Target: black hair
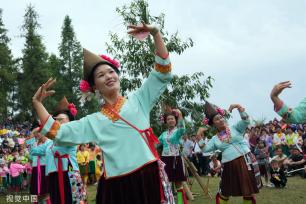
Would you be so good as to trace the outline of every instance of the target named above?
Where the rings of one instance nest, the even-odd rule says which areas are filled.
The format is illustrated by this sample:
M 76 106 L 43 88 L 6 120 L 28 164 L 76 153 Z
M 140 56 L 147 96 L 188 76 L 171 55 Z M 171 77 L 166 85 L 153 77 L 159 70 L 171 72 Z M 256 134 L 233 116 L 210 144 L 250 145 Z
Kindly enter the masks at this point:
M 101 65 L 105 65 L 105 64 L 110 66 L 110 67 L 114 69 L 114 70 L 119 76 L 120 72 L 119 69 L 114 66 L 113 64 L 106 62 L 100 62 L 96 64 L 92 69 L 90 73 L 88 78 L 88 82 L 91 87 L 95 85 L 94 82 L 94 73 L 97 68 Z
M 163 118 L 165 125 L 167 121 L 167 117 L 170 116 L 174 116 L 176 121 L 176 125 L 178 121 L 178 114 L 177 116 L 178 113 L 173 111 L 169 113 L 165 113 Z
M 31 131 L 32 131 L 36 128 L 41 126 L 40 125 L 39 122 L 35 119 L 32 124 L 30 130 Z
M 75 119 L 75 118 L 71 113 L 69 110 L 59 110 L 61 111 L 56 111 L 53 115 L 53 117 L 55 117 L 59 115 L 60 114 L 64 114 L 68 116 L 69 120 L 70 121 L 74 121 Z

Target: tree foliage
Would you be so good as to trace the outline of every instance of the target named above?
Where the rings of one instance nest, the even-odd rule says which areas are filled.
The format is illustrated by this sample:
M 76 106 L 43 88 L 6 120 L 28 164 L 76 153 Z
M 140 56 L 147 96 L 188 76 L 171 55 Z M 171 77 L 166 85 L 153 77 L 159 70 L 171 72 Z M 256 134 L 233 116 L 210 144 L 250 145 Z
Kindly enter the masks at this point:
M 38 34 L 38 30 L 40 26 L 38 22 L 38 14 L 32 5 L 29 5 L 26 9 L 24 17 L 24 23 L 22 26 L 22 35 L 25 39 L 25 43 L 22 52 L 21 66 L 19 72 L 18 86 L 19 108 L 19 119 L 24 120 L 28 119 L 34 116 L 34 111 L 32 107 L 32 97 L 39 86 L 47 80 L 50 75 L 50 71 L 47 64 L 48 56 L 45 47 L 42 42 L 42 37 Z M 48 101 L 45 106 L 49 107 Z
M 172 106 L 180 108 L 185 116 L 190 119 L 189 128 L 192 131 L 201 124 L 203 117 L 201 101 L 209 96 L 208 90 L 212 87 L 212 79 L 209 75 L 206 79 L 201 71 L 190 75 L 175 75 L 171 83 L 151 112 L 151 125 L 156 133 L 156 134 L 160 134 L 163 128 L 159 120 L 163 110 L 162 107 L 164 103 Z M 152 39 L 148 38 L 144 41 L 139 41 L 130 36 L 120 36 L 119 34 L 110 32 L 110 42 L 107 43 L 107 51 L 121 62 L 121 90 L 123 94 L 130 92 L 141 86 L 142 82 L 149 74 L 154 63 L 154 44 Z M 165 15 L 153 16 L 149 14 L 147 1 L 142 0 L 136 0 L 128 5 L 116 9 L 117 13 L 122 17 L 124 26 L 127 26 L 131 24 L 138 24 L 141 22 L 157 25 L 159 27 L 168 50 L 171 53 L 181 54 L 187 49 L 193 46 L 193 42 L 191 38 L 184 40 L 180 39 L 178 32 L 171 34 L 165 29 Z M 197 66 L 192 64 L 189 66 Z M 175 66 L 173 70 L 175 73 Z
M 13 98 L 15 85 L 16 75 L 16 67 L 12 56 L 11 51 L 9 48 L 9 44 L 10 40 L 7 35 L 7 30 L 4 25 L 2 18 L 2 11 L 0 8 L 0 105 L 0 118 L 6 118 L 11 115 L 13 111 L 12 108 L 14 103 Z

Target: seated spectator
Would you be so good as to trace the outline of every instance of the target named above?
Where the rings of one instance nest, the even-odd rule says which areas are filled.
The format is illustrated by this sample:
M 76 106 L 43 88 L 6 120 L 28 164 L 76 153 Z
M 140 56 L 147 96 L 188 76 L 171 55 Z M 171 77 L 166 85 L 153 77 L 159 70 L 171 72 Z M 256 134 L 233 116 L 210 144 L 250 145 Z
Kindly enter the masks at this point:
M 220 176 L 221 174 L 221 162 L 218 160 L 216 155 L 212 155 L 211 158 L 211 162 L 209 164 L 210 170 L 208 176 L 210 176 L 214 177 L 214 175 Z
M 281 168 L 283 168 L 283 164 L 284 162 L 287 158 L 287 157 L 284 153 L 283 155 L 282 149 L 283 148 L 279 147 L 275 149 L 275 154 L 274 152 L 275 156 L 271 159 L 274 160 L 275 160 L 279 162 L 280 169 Z
M 285 135 L 282 131 L 281 127 L 279 126 L 276 127 L 276 132 L 273 137 L 273 145 L 275 146 L 284 145 L 286 144 L 286 140 Z
M 297 140 L 298 141 L 294 142 L 301 146 L 303 145 L 303 132 L 304 134 L 303 129 L 299 128 L 298 128 L 297 132 L 298 136 Z
M 293 170 L 301 169 L 303 168 L 305 164 L 305 160 L 303 154 L 301 154 L 301 153 L 297 147 L 293 147 L 291 153 L 291 154 L 284 162 L 284 164 L 287 168 L 288 173 L 289 172 Z M 304 177 L 304 170 L 300 170 L 300 171 L 293 172 L 292 175 L 294 175 L 298 174 Z
M 286 136 L 285 135 L 287 144 L 290 148 L 297 143 L 298 138 L 298 134 L 296 133 L 295 132 L 296 127 L 291 125 L 292 126 L 289 126 L 287 127 Z
M 279 162 L 276 160 L 272 160 L 271 162 L 271 166 L 270 171 L 271 177 L 270 181 L 274 186 L 278 188 L 282 188 L 286 186 L 287 180 L 287 179 L 284 172 L 279 166 Z

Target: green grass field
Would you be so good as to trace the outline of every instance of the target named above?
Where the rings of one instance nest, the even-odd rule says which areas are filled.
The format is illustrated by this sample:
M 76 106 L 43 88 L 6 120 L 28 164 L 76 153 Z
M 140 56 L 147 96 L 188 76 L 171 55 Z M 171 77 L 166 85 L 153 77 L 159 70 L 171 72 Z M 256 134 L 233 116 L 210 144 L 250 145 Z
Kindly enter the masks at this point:
M 260 204 L 306 204 L 306 179 L 302 179 L 299 177 L 289 177 L 288 180 L 287 187 L 284 189 L 267 188 L 267 187 L 262 188 L 257 196 L 257 203 Z M 211 193 L 213 197 L 213 200 L 211 200 L 206 196 L 203 195 L 198 184 L 194 182 L 192 187 L 192 191 L 196 194 L 195 200 L 188 203 L 193 204 L 202 204 L 215 203 L 214 197 L 219 182 L 219 178 L 211 178 L 209 184 L 209 188 Z M 88 191 L 88 200 L 90 204 L 94 204 L 95 200 L 96 190 L 97 186 L 89 186 Z M 31 203 L 29 202 L 21 202 L 7 202 L 7 197 L 4 195 L 0 195 L 0 204 L 11 203 Z M 238 197 L 239 198 L 231 198 L 229 204 L 237 204 L 242 203 L 242 198 Z M 202 178 L 206 182 L 207 178 Z M 25 193 L 21 196 L 26 195 Z
M 306 204 L 306 180 L 299 177 L 289 177 L 288 180 L 287 187 L 284 189 L 279 189 L 264 187 L 260 190 L 260 192 L 257 196 L 257 203 L 260 204 Z M 190 201 L 189 204 L 202 204 L 215 203 L 214 197 L 217 190 L 217 187 L 219 182 L 219 178 L 210 178 L 209 184 L 209 188 L 213 198 L 213 200 L 211 200 L 206 196 L 203 195 L 198 184 L 194 182 L 192 187 L 192 191 L 197 195 L 194 201 Z M 96 186 L 90 186 L 88 191 L 89 197 L 89 203 L 91 204 L 95 203 Z M 230 198 L 229 204 L 237 204 L 242 203 L 242 198 L 238 197 L 233 197 L 235 198 Z M 207 177 L 202 179 L 206 182 Z

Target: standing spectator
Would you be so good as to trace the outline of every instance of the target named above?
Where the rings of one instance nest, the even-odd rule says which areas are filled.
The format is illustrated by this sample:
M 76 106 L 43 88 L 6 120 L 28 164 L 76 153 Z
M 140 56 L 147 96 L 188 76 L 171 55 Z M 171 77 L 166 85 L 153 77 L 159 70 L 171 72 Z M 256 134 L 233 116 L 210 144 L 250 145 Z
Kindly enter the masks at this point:
M 200 163 L 200 157 L 202 156 L 202 152 L 198 142 L 197 137 L 196 135 L 192 135 L 192 138 L 191 136 L 193 143 L 192 154 L 192 158 L 191 160 L 193 164 L 194 164 L 197 169 L 198 173 L 201 174 Z
M 11 184 L 11 186 L 14 192 L 19 192 L 21 185 L 21 175 L 20 177 L 21 172 L 25 169 L 25 167 L 17 162 L 16 163 L 16 158 L 14 158 L 12 163 L 10 165 Z
M 95 173 L 97 182 L 98 181 L 100 177 L 103 173 L 102 170 L 103 170 L 102 165 L 103 165 L 102 160 L 102 156 L 99 154 L 97 154 L 96 157 L 96 166 Z M 97 184 L 96 182 L 95 185 Z
M 96 158 L 97 152 L 96 145 L 92 143 L 91 144 L 90 142 L 88 151 L 89 153 L 89 158 L 88 171 L 89 183 L 92 184 L 96 183 L 95 174 L 96 164 L 95 160 L 96 162 Z
M 182 138 L 183 154 L 183 156 L 185 156 L 189 159 L 191 160 L 192 155 L 193 143 L 188 137 L 188 135 L 184 135 Z
M 82 143 L 79 147 L 79 151 L 77 153 L 77 162 L 79 166 L 80 172 L 83 182 L 85 186 L 87 185 L 88 175 L 88 170 L 89 156 L 89 152 L 87 151 L 85 151 L 85 145 L 83 144 Z
M 205 141 L 206 138 L 202 138 L 204 137 L 204 134 L 202 133 L 198 134 L 197 134 L 196 138 L 200 149 L 201 149 L 201 153 L 198 154 L 199 162 L 199 167 L 200 171 L 199 174 L 202 175 L 207 175 L 209 170 L 209 156 L 212 154 L 208 153 L 203 153 L 202 151 L 205 146 L 207 142 L 207 140 Z
M 270 181 L 274 186 L 278 188 L 282 188 L 286 186 L 287 180 L 287 179 L 284 172 L 279 166 L 279 162 L 276 160 L 272 160 L 271 162 L 271 166 L 270 171 L 271 177 Z

